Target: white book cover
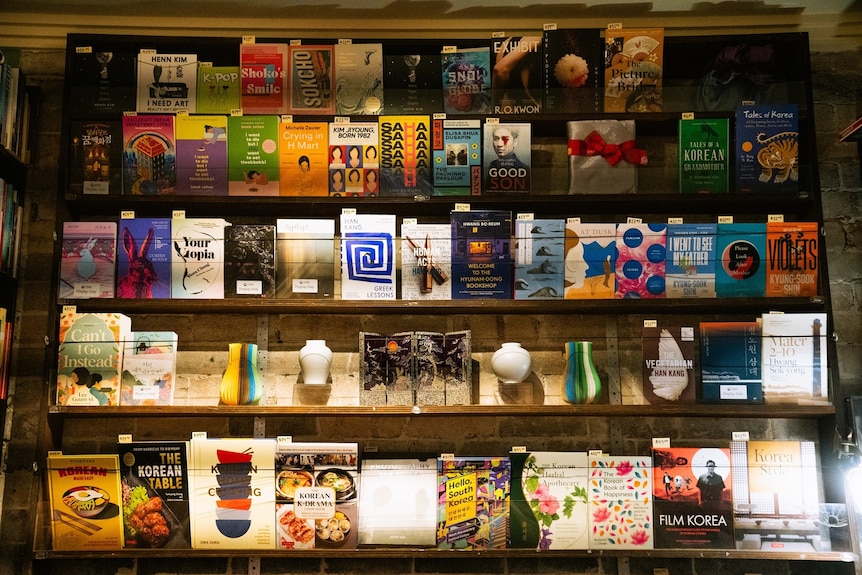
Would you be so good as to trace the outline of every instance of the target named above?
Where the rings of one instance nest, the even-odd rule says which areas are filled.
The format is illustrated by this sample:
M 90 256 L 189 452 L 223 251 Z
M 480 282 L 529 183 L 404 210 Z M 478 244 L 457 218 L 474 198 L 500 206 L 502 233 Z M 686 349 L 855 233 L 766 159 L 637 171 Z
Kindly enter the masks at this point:
M 392 214 L 342 214 L 340 218 L 341 246 L 341 290 L 342 300 L 395 300 L 397 295 L 396 284 L 395 238 L 396 217 Z
M 381 43 L 340 43 L 335 46 L 336 114 L 343 115 L 373 115 L 380 114 L 383 108 L 384 93 L 383 88 L 383 47 Z
M 451 275 L 451 226 L 447 224 L 420 224 L 406 220 L 401 226 L 401 299 L 406 300 L 451 300 L 451 283 L 449 279 Z
M 189 113 L 195 113 L 197 97 L 197 71 L 198 63 L 196 54 L 162 54 L 143 50 L 138 56 L 137 107 L 137 112 L 154 113 L 175 112 L 186 109 Z
M 171 225 L 173 250 L 171 275 L 172 281 L 171 298 L 182 299 L 224 299 L 224 230 L 229 223 L 219 218 L 174 218 Z
M 379 131 L 378 122 L 331 122 L 329 128 L 329 196 L 375 196 L 379 195 Z
M 335 219 L 281 218 L 276 220 L 276 255 L 277 259 L 276 274 L 277 281 L 276 298 L 309 299 L 332 299 L 334 295 L 335 253 Z
M 120 386 L 120 405 L 173 405 L 176 374 L 177 346 L 178 334 L 170 331 L 135 331 L 130 333 L 124 344 L 123 355 L 123 368 Z
M 762 351 L 763 355 L 762 374 L 763 395 L 765 403 L 825 403 L 829 401 L 828 391 L 827 328 L 827 313 L 773 313 L 763 314 L 761 320 Z

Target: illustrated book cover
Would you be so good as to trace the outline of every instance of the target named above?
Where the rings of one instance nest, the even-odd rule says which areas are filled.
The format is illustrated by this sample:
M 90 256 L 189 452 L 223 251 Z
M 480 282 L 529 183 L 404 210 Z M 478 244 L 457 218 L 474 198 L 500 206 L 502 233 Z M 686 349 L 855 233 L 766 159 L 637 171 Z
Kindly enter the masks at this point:
M 242 42 L 239 47 L 239 69 L 240 105 L 244 114 L 277 115 L 289 113 L 288 102 L 289 79 L 288 46 L 282 43 L 250 43 Z
M 633 299 L 662 298 L 666 297 L 666 240 L 667 224 L 629 223 L 622 223 L 617 225 L 616 299 Z
M 543 110 L 548 113 L 591 113 L 600 112 L 603 106 L 604 46 L 599 29 L 572 29 L 543 30 L 543 81 L 544 93 Z
M 332 115 L 336 113 L 336 64 L 334 54 L 334 45 L 289 45 L 288 50 L 289 76 L 289 90 L 287 102 L 288 113 L 296 115 Z
M 119 246 L 117 258 L 117 278 L 116 297 L 122 299 L 171 298 L 171 267 L 172 253 L 171 218 L 121 218 L 119 222 Z
M 443 99 L 443 111 L 448 114 L 491 114 L 491 99 L 492 77 L 490 47 L 460 48 L 453 46 L 445 46 L 442 51 L 440 58 L 442 73 Z
M 171 297 L 175 299 L 222 299 L 224 295 L 225 228 L 231 224 L 220 218 L 173 218 L 171 224 L 171 230 L 173 250 L 171 262 Z
M 58 299 L 112 298 L 115 294 L 115 288 L 117 249 L 117 222 L 76 221 L 63 222 L 62 248 L 59 275 Z
M 144 114 L 140 115 L 124 115 L 122 119 L 123 133 L 123 195 L 167 195 L 174 194 L 176 183 L 176 156 L 175 117 L 171 114 Z
M 588 488 L 589 522 L 589 549 L 654 549 L 654 523 L 652 489 L 652 464 L 650 456 L 602 456 L 589 456 L 589 484 Z
M 516 37 L 495 38 L 491 40 L 492 100 L 491 113 L 503 115 L 518 114 L 540 114 L 542 110 L 542 51 L 543 39 L 541 35 L 529 35 Z
M 482 187 L 482 156 L 481 139 L 482 135 L 481 120 L 475 119 L 442 119 L 434 118 L 432 122 L 432 151 L 433 167 L 432 171 L 433 195 L 440 196 L 481 195 Z
M 765 296 L 767 263 L 766 240 L 766 223 L 722 223 L 717 225 L 716 266 L 716 297 L 761 297 Z
M 679 176 L 681 193 L 727 193 L 730 187 L 729 118 L 697 118 L 695 119 L 680 119 L 678 124 L 679 144 Z
M 514 299 L 564 299 L 565 251 L 566 230 L 563 218 L 544 218 L 542 219 L 516 219 L 515 226 L 514 295 Z
M 692 404 L 696 402 L 695 376 L 695 328 L 691 326 L 668 326 L 664 327 L 642 327 L 642 351 L 643 355 L 642 384 L 643 403 L 652 405 L 669 403 L 682 404 Z
M 452 298 L 451 287 L 451 226 L 447 224 L 422 224 L 406 221 L 401 226 L 401 300 L 429 300 L 433 299 L 448 300 Z
M 450 215 L 452 246 L 452 299 L 491 298 L 489 299 L 513 299 L 513 285 L 514 263 L 512 251 L 512 237 L 513 233 L 512 212 L 503 210 L 472 210 L 468 211 L 452 211 Z
M 827 349 L 827 338 L 828 330 L 826 313 L 765 313 L 761 317 L 762 350 L 763 354 L 762 375 L 764 403 L 823 404 L 829 404 L 829 369 Z
M 269 224 L 237 224 L 225 228 L 225 248 L 224 293 L 226 298 L 274 298 L 276 293 L 276 226 Z
M 196 113 L 198 60 L 196 54 L 164 54 L 151 51 L 141 51 L 138 56 L 137 67 L 137 102 L 136 111 L 143 113 L 173 113 L 183 110 Z
M 701 403 L 747 403 L 760 404 L 764 401 L 762 383 L 763 355 L 760 324 L 755 321 L 712 321 L 700 323 L 700 367 L 702 383 L 700 398 Z
M 666 257 L 666 298 L 716 298 L 715 278 L 716 274 L 716 245 L 717 225 L 713 223 L 667 224 Z
M 433 191 L 432 178 L 432 127 L 430 115 L 414 115 L 396 116 L 386 115 L 379 118 L 379 131 L 380 149 L 379 170 L 381 195 L 387 196 L 430 197 Z
M 228 132 L 230 136 L 228 143 L 228 193 L 232 196 L 276 196 L 280 195 L 279 170 L 279 117 L 274 115 L 256 115 L 254 116 L 229 116 L 228 121 Z
M 766 222 L 766 297 L 780 297 L 817 296 L 819 289 L 818 283 L 820 232 L 820 228 L 817 222 Z
M 228 117 L 221 115 L 177 115 L 175 122 L 176 144 L 176 182 L 175 195 L 202 195 L 223 196 L 228 194 Z
M 569 194 L 631 194 L 637 192 L 638 182 L 638 168 L 648 164 L 648 155 L 646 151 L 637 147 L 636 138 L 636 123 L 632 120 L 575 120 L 566 122 L 567 136 L 567 149 L 569 173 Z
M 334 299 L 335 252 L 335 221 L 331 219 L 306 219 L 278 218 L 276 222 L 276 254 L 277 258 L 276 275 L 277 282 L 276 297 L 291 299 Z
M 69 113 L 91 115 L 95 113 L 101 117 L 116 116 L 124 112 L 136 109 L 137 93 L 137 53 L 120 50 L 116 47 L 107 43 L 98 45 L 75 46 L 71 53 L 73 72 L 67 79 L 70 84 Z
M 279 122 L 279 183 L 281 196 L 328 196 L 328 139 L 329 123 L 322 122 Z
M 392 214 L 340 214 L 341 250 L 341 298 L 347 300 L 363 300 L 396 299 L 396 255 L 395 251 L 396 225 L 396 217 Z
M 735 167 L 737 192 L 794 192 L 799 190 L 798 174 L 799 152 L 799 109 L 795 104 L 773 105 L 743 105 L 737 108 L 735 128 L 736 163 Z
M 662 84 L 665 40 L 663 28 L 625 29 L 609 29 L 605 32 L 604 107 L 604 113 L 623 112 L 662 112 Z
M 483 127 L 483 162 L 484 180 L 483 189 L 485 193 L 497 193 L 506 192 L 529 193 L 531 189 L 531 168 L 532 162 L 531 139 L 531 123 L 490 123 L 486 122 Z
M 329 196 L 380 196 L 381 185 L 380 180 L 379 126 L 377 122 L 331 122 L 329 128 Z
M 69 178 L 69 191 L 76 194 L 121 195 L 122 191 L 122 159 L 123 135 L 121 122 L 113 120 L 103 121 L 72 121 L 70 125 L 71 143 Z
M 441 58 L 439 47 L 431 45 L 424 46 L 419 44 L 402 45 L 387 43 L 383 48 L 383 64 L 384 76 L 383 85 L 386 99 L 384 111 L 388 114 L 431 114 L 443 111 L 441 68 Z
M 199 62 L 197 81 L 197 95 L 196 114 L 213 114 L 228 115 L 235 110 L 241 108 L 241 95 L 240 70 L 239 66 L 214 66 L 210 63 Z
M 122 373 L 120 381 L 120 405 L 173 405 L 176 382 L 176 371 L 178 334 L 171 331 L 131 331 L 123 345 L 123 356 Z
M 565 299 L 614 299 L 616 290 L 616 278 L 615 271 L 618 250 L 616 244 L 616 223 L 581 223 L 573 221 L 566 222 L 565 235 L 564 282 Z
M 334 45 L 335 73 L 335 113 L 339 115 L 376 115 L 384 112 L 383 51 L 382 43 L 339 43 Z

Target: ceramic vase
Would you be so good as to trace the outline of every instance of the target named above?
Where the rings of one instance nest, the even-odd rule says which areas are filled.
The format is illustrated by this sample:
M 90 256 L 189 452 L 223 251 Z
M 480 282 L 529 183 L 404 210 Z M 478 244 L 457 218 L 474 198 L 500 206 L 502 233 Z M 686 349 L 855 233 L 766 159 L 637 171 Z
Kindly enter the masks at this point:
M 323 384 L 327 383 L 330 371 L 332 356 L 332 351 L 326 344 L 325 340 L 306 340 L 306 345 L 299 350 L 299 360 L 304 384 Z
M 517 342 L 506 342 L 494 353 L 491 359 L 491 363 L 492 369 L 500 382 L 505 383 L 520 383 L 527 379 L 530 374 L 532 369 L 532 365 L 530 353 Z
M 258 345 L 249 343 L 230 343 L 229 348 L 229 356 L 227 366 L 222 377 L 219 393 L 221 403 L 228 405 L 248 405 L 258 403 L 262 395 L 263 379 L 258 369 Z
M 565 385 L 564 394 L 567 402 L 575 404 L 586 404 L 593 403 L 601 393 L 601 383 L 592 358 L 592 342 L 584 341 L 567 342 L 565 348 L 565 354 L 567 362 L 565 377 Z

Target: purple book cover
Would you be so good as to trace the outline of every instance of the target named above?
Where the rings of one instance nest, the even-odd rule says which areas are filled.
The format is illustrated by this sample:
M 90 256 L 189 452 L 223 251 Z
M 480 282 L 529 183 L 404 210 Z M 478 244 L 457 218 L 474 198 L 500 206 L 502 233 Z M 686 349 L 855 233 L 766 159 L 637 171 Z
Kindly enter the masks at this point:
M 175 193 L 179 195 L 228 195 L 227 138 L 227 116 L 217 115 L 178 115 L 176 119 L 177 181 Z
M 117 262 L 117 298 L 171 298 L 171 218 L 131 218 L 120 220 L 119 243 Z

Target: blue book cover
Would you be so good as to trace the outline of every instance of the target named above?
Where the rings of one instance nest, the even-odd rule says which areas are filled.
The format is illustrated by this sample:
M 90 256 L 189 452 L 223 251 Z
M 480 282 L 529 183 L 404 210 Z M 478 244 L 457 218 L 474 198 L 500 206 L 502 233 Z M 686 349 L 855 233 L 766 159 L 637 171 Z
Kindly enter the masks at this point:
M 482 179 L 481 119 L 433 119 L 433 194 L 438 196 L 459 195 L 481 195 Z
M 451 211 L 452 239 L 452 299 L 484 298 L 489 299 L 513 299 L 513 259 L 511 251 L 512 235 L 512 215 L 510 211 L 496 210 Z
M 740 106 L 736 112 L 736 169 L 737 189 L 741 192 L 794 192 L 799 190 L 798 178 L 799 118 L 798 106 L 794 104 L 783 105 L 758 105 Z
M 341 249 L 341 296 L 343 300 L 396 299 L 396 266 L 395 253 L 396 219 L 394 214 L 341 214 L 340 219 Z
M 491 68 L 490 47 L 468 48 L 444 47 L 441 57 L 442 78 L 444 101 L 444 111 L 448 114 L 487 114 L 491 112 Z
M 760 323 L 754 321 L 725 321 L 721 322 L 700 322 L 700 357 L 702 384 L 700 399 L 702 403 L 763 403 L 762 378 L 762 348 Z
M 617 225 L 616 299 L 666 298 L 666 224 L 627 223 Z
M 565 248 L 565 221 L 561 219 L 538 219 L 534 220 L 516 220 L 515 225 L 515 274 L 514 299 L 564 299 L 564 289 L 563 284 Z
M 766 223 L 734 223 L 734 224 L 717 224 L 716 269 L 716 297 L 764 297 L 766 282 Z
M 717 225 L 713 223 L 695 223 L 691 224 L 669 224 L 667 228 L 666 261 L 666 298 L 716 298 L 715 276 L 716 252 L 715 248 Z
M 171 218 L 132 218 L 120 220 L 119 240 L 120 248 L 117 255 L 117 298 L 171 298 Z

